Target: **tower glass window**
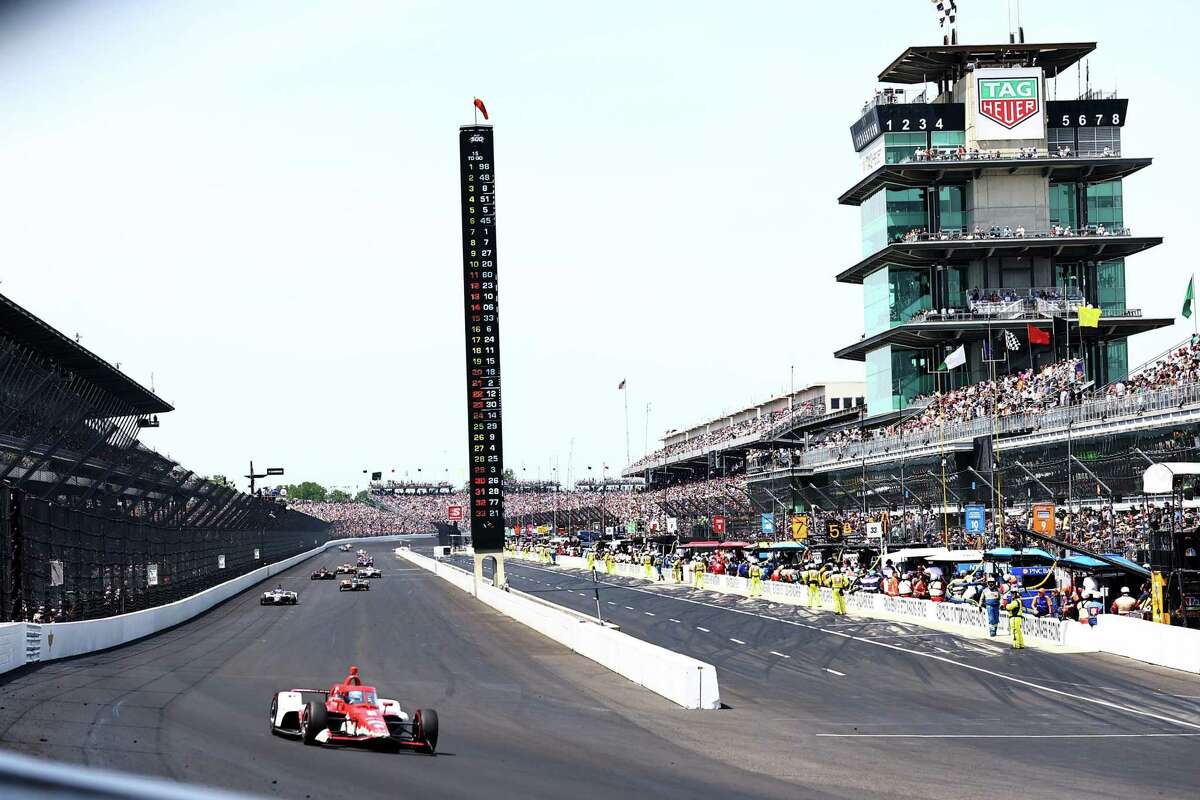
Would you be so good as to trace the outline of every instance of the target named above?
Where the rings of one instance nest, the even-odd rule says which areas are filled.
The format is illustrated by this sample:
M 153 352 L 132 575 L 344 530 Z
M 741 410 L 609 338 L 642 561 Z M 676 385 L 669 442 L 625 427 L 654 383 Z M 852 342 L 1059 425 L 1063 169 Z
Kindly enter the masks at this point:
M 915 151 L 919 148 L 926 148 L 928 140 L 925 132 L 914 133 L 894 133 L 884 134 L 885 160 L 886 164 L 896 164 L 913 158 Z
M 1104 315 L 1118 315 L 1123 314 L 1126 308 L 1125 267 L 1123 258 L 1111 261 L 1103 262 L 1096 265 L 1097 302 Z
M 933 392 L 933 384 L 929 355 L 927 351 L 892 345 L 879 348 L 866 354 L 867 404 L 869 414 L 876 414 L 903 409 L 915 398 Z
M 1115 180 L 1094 184 L 1090 184 L 1087 188 L 1088 222 L 1089 226 L 1096 226 L 1102 224 L 1110 230 L 1124 227 L 1123 214 L 1123 189 L 1121 180 Z
M 939 230 L 947 231 L 965 229 L 967 224 L 964 203 L 964 188 L 959 186 L 948 186 L 938 189 L 938 220 Z
M 902 239 L 904 235 L 915 229 L 926 229 L 927 219 L 923 189 L 907 189 L 901 190 L 883 189 L 870 196 L 862 203 L 860 211 L 862 223 L 862 247 L 864 256 L 877 252 L 888 244 Z

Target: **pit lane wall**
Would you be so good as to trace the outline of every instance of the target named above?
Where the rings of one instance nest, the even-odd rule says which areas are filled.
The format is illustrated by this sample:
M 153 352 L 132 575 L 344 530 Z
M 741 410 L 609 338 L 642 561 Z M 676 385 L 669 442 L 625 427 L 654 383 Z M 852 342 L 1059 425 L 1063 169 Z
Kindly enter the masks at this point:
M 1200 630 L 1163 625 L 1129 617 L 1106 614 L 1099 617 L 1095 626 L 1049 618 L 1023 617 L 1022 630 L 1026 643 L 1068 652 L 1103 652 L 1175 669 L 1200 674 Z M 877 593 L 857 592 L 846 597 L 849 614 L 916 624 L 939 630 L 977 636 L 987 634 L 986 612 L 974 605 L 894 597 Z M 807 606 L 809 589 L 804 584 L 764 581 L 762 595 L 766 601 Z M 749 596 L 749 579 L 708 573 L 703 576 L 703 588 L 708 591 Z M 615 563 L 613 575 L 649 581 L 642 565 Z M 559 556 L 557 566 L 587 571 L 586 558 Z M 1010 638 L 1008 615 L 1002 612 L 997 640 L 1007 643 Z M 823 610 L 833 610 L 833 593 L 823 586 L 820 590 L 820 603 Z M 508 557 L 537 562 L 536 555 L 510 553 Z M 684 585 L 694 585 L 689 564 L 685 569 Z M 603 575 L 605 571 L 603 562 L 596 562 L 597 571 Z M 669 571 L 665 571 L 667 582 L 674 582 Z
M 343 543 L 362 544 L 399 541 L 408 537 L 382 536 L 356 539 L 330 540 L 307 551 L 275 563 L 269 564 L 209 589 L 167 605 L 100 619 L 74 622 L 37 624 L 31 623 L 0 623 L 0 674 L 34 662 L 66 658 L 115 647 L 156 633 L 191 619 L 252 586 L 305 560 Z
M 399 550 L 398 555 L 448 581 L 497 611 L 562 644 L 581 655 L 685 708 L 713 710 L 721 707 L 716 671 L 712 665 L 644 641 L 571 612 L 483 583 L 476 588 L 473 575 L 456 567 L 410 551 Z

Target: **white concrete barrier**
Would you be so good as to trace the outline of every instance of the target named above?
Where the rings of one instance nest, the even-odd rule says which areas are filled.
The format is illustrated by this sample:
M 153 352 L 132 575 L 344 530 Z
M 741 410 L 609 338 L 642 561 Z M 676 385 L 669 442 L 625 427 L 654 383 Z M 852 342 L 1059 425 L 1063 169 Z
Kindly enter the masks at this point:
M 1145 662 L 1193 673 L 1200 673 L 1200 630 L 1164 625 L 1122 615 L 1106 614 L 1098 617 L 1096 626 L 1074 624 L 1068 630 L 1068 640 L 1090 645 L 1096 650 L 1126 657 Z
M 476 587 L 473 575 L 458 568 L 406 550 L 398 550 L 397 555 L 438 575 L 463 590 L 474 594 L 482 602 L 503 614 L 566 646 L 575 652 L 688 709 L 720 709 L 720 697 L 715 666 L 641 640 L 570 612 L 484 583 Z
M 406 537 L 388 536 L 331 540 L 306 552 L 262 567 L 201 592 L 166 605 L 101 619 L 61 623 L 9 623 L 0 625 L 0 674 L 32 662 L 64 658 L 110 648 L 142 638 L 189 620 L 252 586 L 305 560 L 343 543 L 362 544 L 396 541 Z

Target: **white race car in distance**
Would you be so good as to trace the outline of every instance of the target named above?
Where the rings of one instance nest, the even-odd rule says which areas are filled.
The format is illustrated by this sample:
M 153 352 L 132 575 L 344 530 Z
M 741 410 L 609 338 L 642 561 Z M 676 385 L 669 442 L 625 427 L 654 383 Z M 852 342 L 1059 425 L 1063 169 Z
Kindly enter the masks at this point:
M 357 577 L 371 579 L 376 578 L 380 578 L 382 574 L 379 568 L 372 566 L 363 566 L 358 568 L 356 573 Z
M 264 592 L 260 600 L 260 605 L 295 605 L 299 602 L 297 592 L 283 589 L 281 585 L 274 588 L 274 589 Z

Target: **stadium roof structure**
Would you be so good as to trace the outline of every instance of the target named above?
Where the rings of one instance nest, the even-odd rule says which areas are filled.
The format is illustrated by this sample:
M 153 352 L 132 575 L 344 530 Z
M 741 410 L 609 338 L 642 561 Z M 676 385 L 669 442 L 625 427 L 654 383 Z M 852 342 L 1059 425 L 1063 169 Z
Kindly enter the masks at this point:
M 904 266 L 934 266 L 960 260 L 998 256 L 1039 256 L 1067 260 L 1085 260 L 1108 261 L 1127 257 L 1161 244 L 1163 237 L 1143 237 L 1108 235 L 1087 235 L 1059 237 L 1044 235 L 1029 237 L 934 239 L 896 242 L 885 247 L 838 274 L 837 282 L 860 284 L 867 275 L 889 264 Z
M 950 45 L 909 47 L 879 74 L 878 80 L 884 83 L 907 84 L 936 83 L 943 80 L 954 80 L 966 72 L 968 68 L 1007 65 L 1021 65 L 1042 67 L 1048 75 L 1053 76 L 1075 64 L 1096 49 L 1096 42 L 1042 44 L 1026 43 L 1008 43 L 985 45 Z
M 865 362 L 866 352 L 885 344 L 899 345 L 914 348 L 926 348 L 936 344 L 951 344 L 981 342 L 990 334 L 994 337 L 1005 330 L 1020 333 L 1023 339 L 1028 324 L 1046 328 L 1053 322 L 1048 317 L 1032 318 L 1024 316 L 1013 319 L 981 318 L 958 315 L 950 319 L 904 323 L 863 339 L 835 352 L 835 357 Z M 1084 339 L 1121 337 L 1169 326 L 1175 323 L 1173 318 L 1151 318 L 1131 314 L 1127 316 L 1103 316 L 1094 332 L 1089 329 L 1072 328 L 1072 340 L 1079 331 Z M 996 349 L 1000 355 L 1003 345 L 996 343 Z
M 882 165 L 866 176 L 838 198 L 841 205 L 858 206 L 882 188 L 921 188 L 933 185 L 953 185 L 964 184 L 979 177 L 983 171 L 1005 170 L 1010 174 L 1038 172 L 1053 182 L 1104 182 L 1126 177 L 1150 165 L 1152 158 L 1047 157 L 1032 159 L 963 160 L 925 161 Z
M 0 334 L 9 338 L 51 359 L 57 364 L 85 378 L 93 384 L 126 403 L 132 412 L 140 414 L 166 413 L 174 410 L 171 405 L 86 348 L 63 334 L 4 295 L 0 295 Z

